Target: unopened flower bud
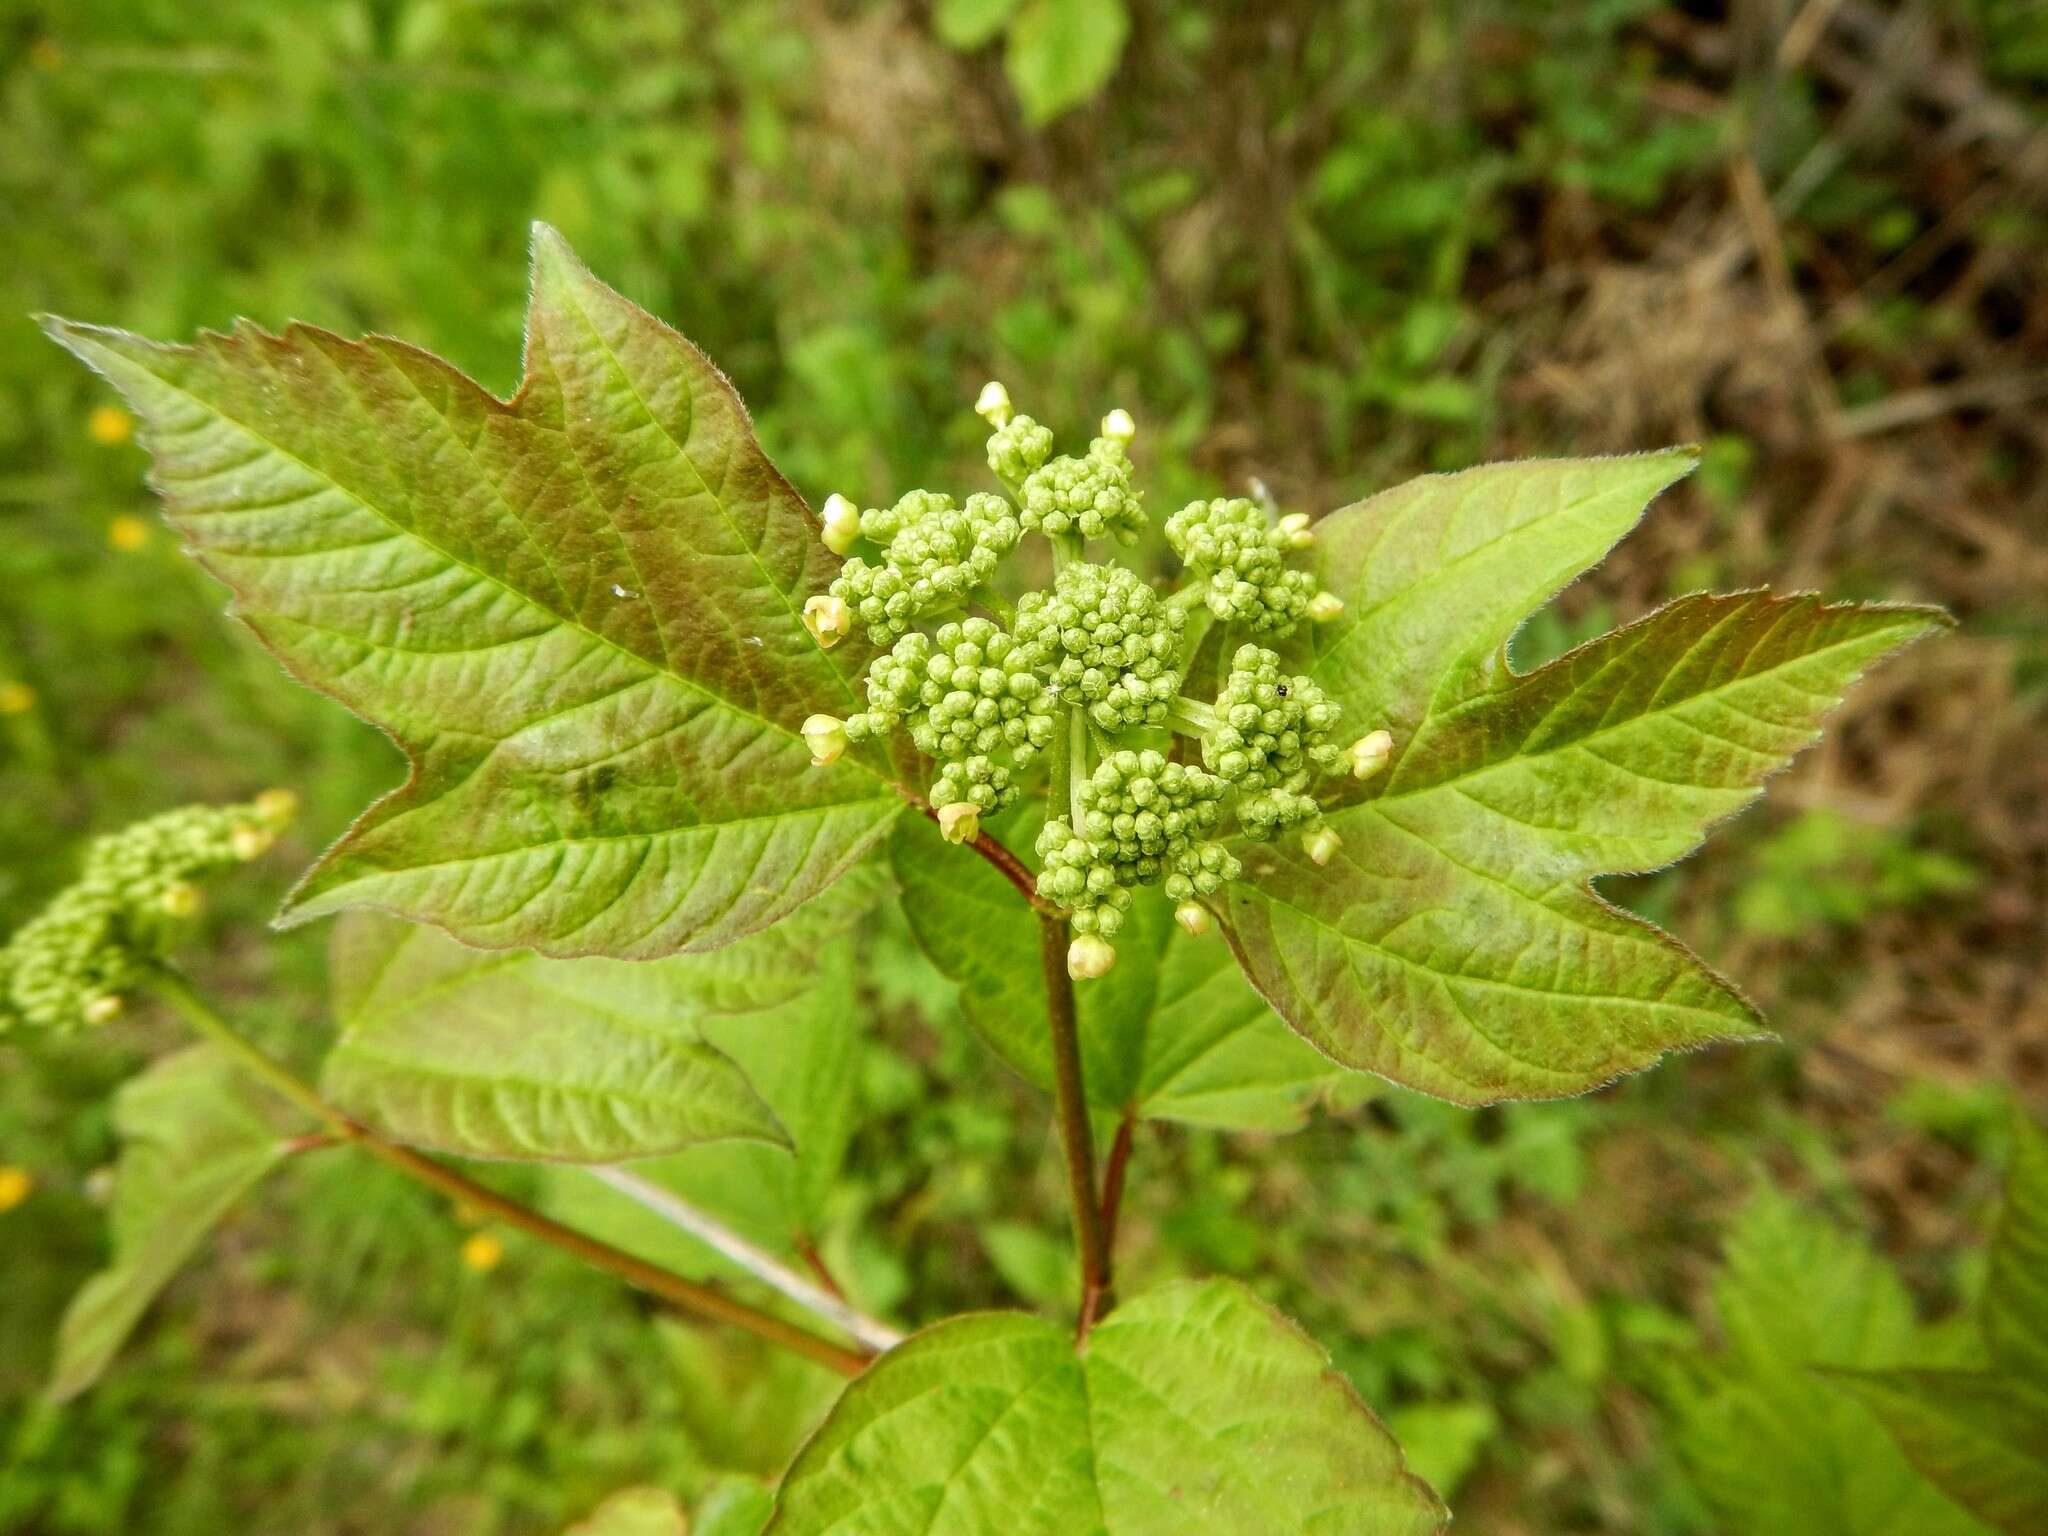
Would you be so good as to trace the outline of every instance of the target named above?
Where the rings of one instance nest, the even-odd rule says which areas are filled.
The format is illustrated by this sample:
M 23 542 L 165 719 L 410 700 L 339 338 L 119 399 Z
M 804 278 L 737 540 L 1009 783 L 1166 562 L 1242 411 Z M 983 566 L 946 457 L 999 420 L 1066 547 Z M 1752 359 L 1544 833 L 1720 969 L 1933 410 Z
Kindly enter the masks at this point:
M 1067 966 L 1070 977 L 1077 980 L 1098 978 L 1106 973 L 1115 963 L 1115 951 L 1110 942 L 1093 933 L 1077 935 L 1071 942 L 1067 957 Z
M 197 914 L 202 904 L 202 894 L 197 886 L 183 880 L 170 883 L 158 896 L 158 907 L 165 915 L 175 918 L 187 918 Z
M 800 733 L 811 753 L 813 766 L 824 767 L 838 760 L 846 750 L 848 743 L 844 722 L 836 717 L 823 714 L 813 714 L 804 721 Z
M 1310 527 L 1310 519 L 1306 513 L 1292 513 L 1280 518 L 1277 527 L 1288 548 L 1298 550 L 1309 548 L 1316 542 L 1316 537 Z
M 1393 745 L 1392 733 L 1380 728 L 1358 739 L 1347 750 L 1353 776 L 1361 780 L 1371 779 L 1384 768 L 1389 760 Z
M 860 536 L 860 516 L 858 508 L 844 496 L 836 492 L 828 496 L 821 513 L 822 529 L 822 541 L 836 555 L 845 556 Z
M 277 829 L 287 826 L 295 816 L 299 805 L 299 797 L 289 788 L 275 787 L 259 793 L 252 804 L 256 814 L 265 824 Z
M 844 600 L 831 594 L 817 594 L 806 600 L 802 616 L 803 622 L 821 648 L 831 649 L 852 630 L 852 612 Z
M 1176 920 L 1191 937 L 1201 937 L 1211 929 L 1211 918 L 1207 908 L 1195 901 L 1185 901 L 1176 906 L 1174 914 Z
M 230 846 L 236 858 L 246 863 L 260 857 L 271 848 L 275 840 L 275 834 L 269 827 L 255 824 L 244 824 L 233 829 L 230 840 Z
M 1341 837 L 1332 829 L 1325 825 L 1303 833 L 1301 837 L 1301 845 L 1308 858 L 1318 866 L 1326 866 L 1341 846 Z
M 1136 432 L 1135 423 L 1129 412 L 1119 407 L 1106 414 L 1100 423 L 1100 436 L 1126 446 L 1134 439 Z
M 992 427 L 999 429 L 1006 425 L 1013 416 L 1013 408 L 1009 394 L 1004 385 L 997 381 L 990 381 L 982 387 L 974 408 L 977 415 L 981 416 Z
M 87 1000 L 82 1009 L 82 1017 L 87 1025 L 100 1026 L 108 1024 L 120 1017 L 124 1010 L 123 998 L 116 994 L 103 994 Z
M 1317 623 L 1329 623 L 1343 615 L 1345 604 L 1335 594 L 1325 590 L 1317 593 L 1307 604 L 1306 611 L 1311 620 Z
M 970 802 L 961 801 L 941 806 L 937 812 L 937 819 L 942 835 L 946 841 L 957 844 L 973 843 L 979 834 L 979 807 Z

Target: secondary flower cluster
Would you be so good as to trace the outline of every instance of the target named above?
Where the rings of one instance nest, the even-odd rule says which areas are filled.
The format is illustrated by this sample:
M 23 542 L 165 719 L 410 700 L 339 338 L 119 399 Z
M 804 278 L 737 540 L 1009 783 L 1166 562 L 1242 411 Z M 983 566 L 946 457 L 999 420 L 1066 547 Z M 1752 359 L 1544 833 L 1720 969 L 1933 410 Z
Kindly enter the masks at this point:
M 946 495 L 914 490 L 891 507 L 859 514 L 859 535 L 887 546 L 881 564 L 871 564 L 858 557 L 849 560 L 829 590 L 867 629 L 875 644 L 884 646 L 924 615 L 943 609 L 962 607 L 976 590 L 986 586 L 1021 536 L 1022 524 L 1014 508 L 1000 496 L 977 492 L 960 508 Z
M 122 1011 L 122 996 L 168 948 L 183 921 L 198 913 L 203 899 L 195 880 L 265 853 L 297 808 L 291 792 L 272 789 L 245 805 L 182 807 L 97 839 L 88 848 L 81 877 L 0 947 L 0 1033 L 15 1023 L 58 1029 L 110 1022 Z
M 1038 894 L 1070 911 L 1078 949 L 1069 964 L 1082 974 L 1099 974 L 1114 958 L 1107 941 L 1118 931 L 1138 886 L 1161 883 L 1186 913 L 1182 920 L 1198 930 L 1206 928 L 1206 911 L 1193 898 L 1209 895 L 1240 872 L 1239 860 L 1207 836 L 1221 822 L 1226 781 L 1200 768 L 1171 761 L 1158 751 L 1122 749 L 1105 758 L 1075 790 L 1072 813 L 1048 819 L 1035 845 L 1043 863 Z
M 1069 704 L 1082 708 L 1102 730 L 1163 725 L 1181 683 L 1180 656 L 1186 617 L 1124 567 L 1074 562 L 1059 572 L 1052 590 L 1028 593 L 1017 606 L 1017 640 L 1032 664 L 1047 672 L 1051 688 Z
M 1220 620 L 1245 622 L 1254 633 L 1289 634 L 1315 599 L 1315 580 L 1310 573 L 1285 567 L 1285 554 L 1312 542 L 1305 515 L 1293 514 L 1274 525 L 1259 504 L 1240 498 L 1194 502 L 1170 516 L 1164 530 L 1168 541 L 1184 563 L 1209 611 Z
M 1163 533 L 1184 564 L 1182 587 L 1167 596 L 1124 566 L 1087 559 L 1089 543 L 1135 544 L 1147 522 L 1128 451 L 1136 430 L 1127 412 L 1111 411 L 1084 455 L 1054 457 L 1052 432 L 1014 410 L 1002 385 L 987 385 L 975 407 L 991 427 L 986 460 L 1007 495 L 912 492 L 885 508 L 863 510 L 836 494 L 823 507 L 823 541 L 847 560 L 835 582 L 805 605 L 805 622 L 822 646 L 835 645 L 859 623 L 878 648 L 865 676 L 866 709 L 844 720 L 815 714 L 802 730 L 817 765 L 901 727 L 934 765 L 929 804 L 950 842 L 975 842 L 983 820 L 1019 798 L 1026 769 L 1044 761 L 1051 802 L 1037 840 L 1039 897 L 1071 915 L 1070 972 L 1100 976 L 1115 959 L 1111 943 L 1141 886 L 1160 885 L 1190 934 L 1210 927 L 1209 900 L 1242 869 L 1226 838 L 1265 839 L 1294 828 L 1309 858 L 1325 864 L 1340 846 L 1315 794 L 1316 776 L 1346 770 L 1366 779 L 1388 761 L 1392 737 L 1380 730 L 1341 746 L 1338 705 L 1261 644 L 1240 643 L 1216 699 L 1206 704 L 1181 693 L 1189 661 L 1212 623 L 1269 640 L 1341 616 L 1343 603 L 1285 560 L 1315 542 L 1304 516 L 1276 517 L 1247 499 L 1198 500 L 1168 517 Z M 1054 578 L 1011 605 L 993 583 L 1026 532 L 1051 543 Z

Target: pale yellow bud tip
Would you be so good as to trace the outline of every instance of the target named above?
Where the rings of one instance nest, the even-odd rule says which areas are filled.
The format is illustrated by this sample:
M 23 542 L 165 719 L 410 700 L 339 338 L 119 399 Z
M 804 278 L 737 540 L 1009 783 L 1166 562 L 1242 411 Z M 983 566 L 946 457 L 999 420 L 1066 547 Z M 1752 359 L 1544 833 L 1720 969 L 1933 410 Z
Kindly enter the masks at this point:
M 34 1178 L 24 1169 L 12 1166 L 0 1166 L 0 1212 L 11 1210 L 27 1199 L 34 1189 Z
M 488 1232 L 476 1232 L 466 1239 L 461 1248 L 462 1263 L 468 1268 L 479 1273 L 491 1271 L 502 1260 L 504 1252 L 502 1242 L 494 1235 Z
M 1304 852 L 1311 861 L 1319 866 L 1326 866 L 1342 844 L 1342 840 L 1333 829 L 1323 826 L 1302 834 L 1301 843 Z
M 1208 910 L 1198 902 L 1188 901 L 1177 904 L 1174 914 L 1176 921 L 1192 937 L 1201 937 L 1210 930 L 1212 921 Z
M 1085 934 L 1074 937 L 1070 945 L 1067 957 L 1067 967 L 1071 978 L 1078 980 L 1099 978 L 1111 968 L 1115 961 L 1115 951 L 1108 941 L 1095 934 Z
M 123 1014 L 124 1006 L 121 996 L 113 994 L 104 994 L 88 1000 L 81 1011 L 87 1025 L 99 1026 L 111 1023 Z
M 235 827 L 231 837 L 231 848 L 236 858 L 245 862 L 253 861 L 269 851 L 275 840 L 275 832 L 266 826 L 252 824 Z
M 834 554 L 845 556 L 860 536 L 860 515 L 857 507 L 847 497 L 834 492 L 827 499 L 821 512 L 822 540 Z
M 1127 446 L 1134 438 L 1136 433 L 1135 423 L 1129 412 L 1121 408 L 1110 410 L 1101 421 L 1100 436 Z
M 1307 614 L 1315 623 L 1329 623 L 1340 617 L 1346 609 L 1343 601 L 1330 591 L 1320 591 L 1307 604 Z
M 841 599 L 831 594 L 820 594 L 807 599 L 803 611 L 803 622 L 821 648 L 829 649 L 836 645 L 851 631 L 852 615 L 848 605 Z
M 1309 548 L 1316 542 L 1316 537 L 1311 529 L 1308 515 L 1303 513 L 1293 513 L 1280 518 L 1277 528 L 1288 548 L 1297 550 Z
M 1008 424 L 1014 413 L 1009 393 L 1004 385 L 997 381 L 989 381 L 981 389 L 974 408 L 976 413 L 993 427 L 999 429 Z
M 1390 758 L 1393 745 L 1393 736 L 1388 730 L 1380 729 L 1361 737 L 1350 746 L 1348 753 L 1354 777 L 1361 780 L 1371 779 L 1385 767 Z
M 189 918 L 199 911 L 203 901 L 202 894 L 198 887 L 186 881 L 176 881 L 165 888 L 158 898 L 158 906 L 163 913 L 174 918 Z
M 969 802 L 956 802 L 940 807 L 937 812 L 937 820 L 943 837 L 950 843 L 963 844 L 973 843 L 979 834 L 979 807 Z
M 830 715 L 814 714 L 806 719 L 799 731 L 812 755 L 812 765 L 816 767 L 828 766 L 838 760 L 846 750 L 848 742 L 843 721 Z

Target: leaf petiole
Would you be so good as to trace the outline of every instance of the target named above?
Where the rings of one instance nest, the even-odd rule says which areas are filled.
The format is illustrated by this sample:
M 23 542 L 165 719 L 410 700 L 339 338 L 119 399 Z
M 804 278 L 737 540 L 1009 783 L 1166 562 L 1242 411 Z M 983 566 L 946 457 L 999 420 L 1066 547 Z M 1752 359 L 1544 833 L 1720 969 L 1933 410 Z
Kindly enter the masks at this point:
M 340 1112 L 309 1085 L 249 1041 L 195 991 L 181 972 L 158 963 L 147 974 L 147 985 L 200 1034 L 224 1049 L 247 1071 L 327 1126 L 338 1140 L 347 1141 L 418 1182 L 611 1273 L 689 1313 L 735 1326 L 851 1378 L 864 1370 L 873 1352 L 848 1350 L 776 1316 L 677 1275 L 549 1218 L 406 1146 L 385 1140 Z
M 1199 737 L 1214 731 L 1222 721 L 1213 707 L 1205 703 L 1182 696 L 1176 698 L 1169 708 L 1167 723 L 1170 728 L 1182 734 Z

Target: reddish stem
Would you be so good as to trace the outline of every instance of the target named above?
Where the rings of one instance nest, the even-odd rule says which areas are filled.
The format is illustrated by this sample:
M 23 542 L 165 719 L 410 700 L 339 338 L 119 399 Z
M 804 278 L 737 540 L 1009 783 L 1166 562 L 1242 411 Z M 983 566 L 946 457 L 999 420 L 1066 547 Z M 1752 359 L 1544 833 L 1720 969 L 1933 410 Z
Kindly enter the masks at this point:
M 1035 877 L 1016 855 L 986 831 L 981 831 L 973 841 L 966 845 L 986 860 L 1002 874 L 1035 910 L 1045 913 L 1055 911 L 1037 895 Z M 938 812 L 926 798 L 899 783 L 893 786 L 899 795 L 933 822 L 938 822 Z
M 1128 1111 L 1118 1125 L 1108 1152 L 1105 1167 L 1101 1208 L 1107 1259 L 1113 1267 L 1118 1223 L 1128 1167 L 1133 1145 L 1136 1120 Z

